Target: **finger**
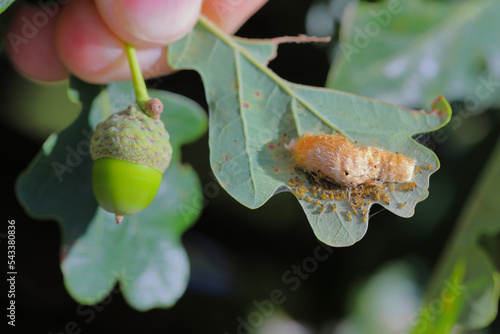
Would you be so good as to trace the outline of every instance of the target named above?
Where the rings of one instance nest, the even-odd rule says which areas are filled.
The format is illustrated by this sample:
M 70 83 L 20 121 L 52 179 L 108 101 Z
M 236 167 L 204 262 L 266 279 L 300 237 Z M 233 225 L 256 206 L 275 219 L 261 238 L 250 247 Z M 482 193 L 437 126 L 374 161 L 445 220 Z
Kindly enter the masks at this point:
M 95 0 L 97 8 L 101 16 L 108 27 L 123 40 L 137 47 L 165 46 L 179 39 L 189 32 L 195 24 L 200 14 L 202 0 Z
M 71 2 L 65 7 L 58 20 L 56 35 L 56 46 L 62 60 L 71 73 L 90 83 L 105 83 L 113 81 L 130 79 L 130 69 L 124 49 L 124 43 L 106 26 L 98 13 L 94 2 L 90 0 L 80 0 Z M 153 75 L 167 72 L 165 49 L 159 47 L 139 50 L 138 57 L 142 70 Z
M 120 40 L 107 30 L 90 0 L 73 0 L 65 7 L 70 7 L 61 14 L 57 27 L 55 27 L 53 18 L 49 19 L 46 25 L 42 26 L 43 21 L 34 21 L 33 18 L 40 20 L 44 14 L 37 9 L 26 6 L 22 6 L 12 22 L 7 39 L 7 53 L 13 64 L 21 73 L 28 77 L 43 81 L 56 81 L 66 78 L 68 74 L 66 67 L 77 76 L 91 83 L 105 83 L 117 80 L 125 80 L 130 78 L 129 66 Z M 268 0 L 229 2 L 220 2 L 220 0 L 206 0 L 203 7 L 204 14 L 227 32 L 234 32 L 250 16 Z M 145 78 L 152 78 L 161 76 L 172 72 L 167 63 L 165 48 L 138 49 L 138 56 Z M 57 30 L 58 48 L 61 58 L 57 57 L 56 46 L 53 30 Z M 30 32 L 31 26 L 28 22 L 39 22 L 40 27 L 35 26 L 36 33 Z M 57 12 L 57 8 L 52 8 L 53 15 Z M 87 30 L 93 34 L 87 35 Z
M 26 5 L 22 5 L 14 16 L 11 24 L 8 29 L 6 47 L 7 54 L 14 67 L 23 75 L 32 79 L 48 82 L 60 81 L 68 77 L 68 72 L 59 57 L 56 50 L 54 37 L 55 25 L 55 17 L 56 11 L 47 11 Z
M 129 65 L 123 48 L 123 44 L 116 34 L 111 32 L 98 13 L 95 3 L 89 0 L 73 0 L 67 4 L 58 19 L 56 30 L 56 45 L 61 59 L 70 72 L 88 82 L 104 84 L 113 81 L 130 79 Z M 137 50 L 139 62 L 145 78 L 155 78 L 172 72 L 167 63 L 165 46 L 164 47 L 146 48 Z M 213 7 L 204 7 L 209 18 L 223 25 L 226 19 L 232 23 L 222 26 L 226 29 L 235 30 L 258 8 L 244 4 L 248 1 L 241 1 L 240 6 L 233 6 L 233 10 L 215 11 L 213 5 L 217 0 L 208 1 Z M 256 0 L 260 6 L 264 4 L 264 0 Z
M 255 0 L 251 1 L 241 0 L 207 0 L 203 3 L 202 10 L 203 14 L 205 15 L 220 28 L 227 33 L 233 34 L 257 11 L 269 0 Z

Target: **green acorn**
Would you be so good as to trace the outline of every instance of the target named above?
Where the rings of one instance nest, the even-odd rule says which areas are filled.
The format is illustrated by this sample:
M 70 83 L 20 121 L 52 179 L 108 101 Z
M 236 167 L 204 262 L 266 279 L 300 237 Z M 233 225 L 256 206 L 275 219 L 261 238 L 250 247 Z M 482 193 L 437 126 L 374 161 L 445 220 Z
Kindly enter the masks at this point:
M 171 160 L 172 150 L 169 140 L 169 135 L 159 117 L 163 109 L 163 105 L 159 99 L 150 99 L 145 105 L 146 114 L 136 105 L 130 105 L 127 109 L 114 114 L 107 119 L 99 123 L 91 139 L 90 150 L 94 163 L 92 173 L 92 185 L 95 197 L 102 208 L 109 212 L 115 213 L 117 223 L 121 223 L 124 215 L 133 215 L 145 209 L 155 197 L 161 182 L 162 174 L 167 168 Z

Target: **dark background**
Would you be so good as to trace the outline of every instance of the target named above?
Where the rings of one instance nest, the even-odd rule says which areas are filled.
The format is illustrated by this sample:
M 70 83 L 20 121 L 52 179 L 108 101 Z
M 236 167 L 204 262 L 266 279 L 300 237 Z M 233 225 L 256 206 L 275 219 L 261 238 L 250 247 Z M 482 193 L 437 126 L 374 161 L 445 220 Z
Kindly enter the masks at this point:
M 14 195 L 15 178 L 28 164 L 39 150 L 43 141 L 2 116 L 3 220 L 16 220 L 16 329 L 36 333 L 124 333 L 150 332 L 191 333 L 236 333 L 239 316 L 245 317 L 253 308 L 252 302 L 268 299 L 273 288 L 287 291 L 288 287 L 282 280 L 283 273 L 312 255 L 319 242 L 315 237 L 299 205 L 290 194 L 281 194 L 274 197 L 260 209 L 250 210 L 240 205 L 218 187 L 219 195 L 211 199 L 200 220 L 183 237 L 191 262 L 192 277 L 187 292 L 172 309 L 141 312 L 131 309 L 124 301 L 120 293 L 114 293 L 106 300 L 107 304 L 93 307 L 79 305 L 66 293 L 59 264 L 59 244 L 61 237 L 59 225 L 53 221 L 38 221 L 28 217 Z M 417 206 L 415 217 L 406 220 L 384 211 L 371 218 L 367 235 L 352 247 L 333 249 L 333 254 L 292 293 L 287 293 L 282 309 L 290 317 L 306 326 L 314 333 L 331 333 L 333 324 L 349 314 L 352 292 L 385 264 L 395 260 L 405 261 L 415 269 L 418 283 L 424 288 L 441 251 L 447 241 L 457 217 L 495 142 L 500 129 L 493 109 L 477 117 L 486 117 L 493 125 L 492 131 L 481 141 L 473 146 L 449 151 L 438 145 L 433 147 L 442 162 L 442 169 L 431 177 L 430 197 Z M 253 38 L 264 38 L 305 33 L 305 16 L 312 1 L 271 0 L 266 6 L 247 22 L 237 35 Z M 323 86 L 330 66 L 326 46 L 302 45 L 280 45 L 279 56 L 269 66 L 287 80 L 315 86 Z M 201 79 L 195 72 L 181 72 L 165 78 L 159 88 L 184 94 L 206 107 Z M 214 183 L 209 174 L 207 136 L 183 149 L 183 160 L 193 165 L 205 185 Z M 0 60 L 0 102 L 10 98 L 6 94 L 11 81 L 20 79 L 3 56 Z M 499 319 L 490 328 L 489 333 L 500 333 Z M 0 238 L 2 253 L 6 255 L 6 239 L 3 233 Z M 9 113 L 4 102 L 1 113 Z M 3 304 L 6 308 L 6 295 L 2 292 Z

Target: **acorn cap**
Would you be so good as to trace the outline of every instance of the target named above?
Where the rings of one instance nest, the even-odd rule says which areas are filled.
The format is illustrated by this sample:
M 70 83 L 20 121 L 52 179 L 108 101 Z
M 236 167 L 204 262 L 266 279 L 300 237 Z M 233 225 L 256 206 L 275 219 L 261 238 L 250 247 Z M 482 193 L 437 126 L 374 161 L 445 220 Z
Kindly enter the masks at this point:
M 106 157 L 132 162 L 151 167 L 158 170 L 163 173 L 170 163 L 172 152 L 172 148 L 169 141 L 169 135 L 159 117 L 155 118 L 150 117 L 143 112 L 135 104 L 129 106 L 127 109 L 112 115 L 107 119 L 99 123 L 91 139 L 90 149 L 93 160 Z

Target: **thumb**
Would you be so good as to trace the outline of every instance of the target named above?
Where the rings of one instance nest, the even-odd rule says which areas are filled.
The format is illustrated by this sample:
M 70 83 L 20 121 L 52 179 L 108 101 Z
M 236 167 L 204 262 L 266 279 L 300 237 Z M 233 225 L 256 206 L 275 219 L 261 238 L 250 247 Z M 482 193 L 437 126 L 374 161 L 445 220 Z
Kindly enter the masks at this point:
M 199 16 L 201 9 L 202 0 L 96 0 L 95 2 L 99 13 L 108 28 L 122 40 L 127 42 L 137 47 L 146 47 L 163 46 L 171 43 L 181 38 L 191 30 L 195 24 Z

